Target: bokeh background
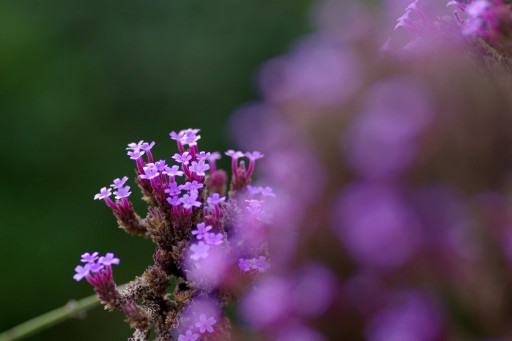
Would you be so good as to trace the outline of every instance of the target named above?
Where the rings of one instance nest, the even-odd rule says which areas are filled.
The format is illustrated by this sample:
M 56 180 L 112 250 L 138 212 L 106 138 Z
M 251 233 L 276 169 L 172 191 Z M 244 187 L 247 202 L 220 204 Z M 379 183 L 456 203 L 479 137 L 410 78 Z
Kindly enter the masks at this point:
M 93 195 L 117 177 L 128 175 L 133 179 L 133 164 L 123 151 L 127 143 L 143 139 L 157 142 L 154 155 L 159 158 L 169 158 L 175 147 L 168 139 L 169 131 L 192 127 L 202 129 L 202 146 L 208 150 L 224 150 L 232 146 L 226 120 L 237 106 L 256 97 L 255 75 L 262 62 L 286 50 L 293 40 L 309 31 L 308 13 L 312 4 L 311 0 L 218 0 L 74 1 L 66 0 L 32 1 L 6 0 L 0 2 L 0 134 L 3 147 L 0 171 L 0 257 L 2 268 L 0 286 L 0 331 L 79 298 L 93 294 L 90 285 L 72 281 L 73 270 L 83 251 L 115 252 L 122 260 L 115 273 L 118 282 L 122 283 L 141 273 L 151 259 L 152 247 L 149 241 L 128 236 L 117 228 L 110 210 L 102 202 L 92 201 Z M 30 340 L 123 340 L 131 334 L 120 313 L 106 314 L 98 308 L 88 313 L 86 319 L 73 319 L 34 336 Z M 142 203 L 135 202 L 142 214 Z

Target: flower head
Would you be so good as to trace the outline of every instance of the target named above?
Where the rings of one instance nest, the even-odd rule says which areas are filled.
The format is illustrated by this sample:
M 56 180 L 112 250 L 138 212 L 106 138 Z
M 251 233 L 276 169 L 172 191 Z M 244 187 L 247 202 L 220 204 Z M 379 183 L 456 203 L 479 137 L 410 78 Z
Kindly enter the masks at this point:
M 216 320 L 212 317 L 211 316 L 207 318 L 205 314 L 201 314 L 199 317 L 199 321 L 195 324 L 201 333 L 207 333 L 205 332 L 211 333 L 214 331 L 213 326 L 216 322 Z
M 209 197 L 207 199 L 207 203 L 210 205 L 217 205 L 221 203 L 219 202 L 223 202 L 227 199 L 226 198 L 225 196 L 221 197 L 218 193 L 214 193 Z
M 182 154 L 176 153 L 171 157 L 177 162 L 186 165 L 188 165 L 190 160 L 192 159 L 192 157 L 189 153 L 188 151 L 187 151 Z
M 121 187 L 124 186 L 124 185 L 128 179 L 127 175 L 126 177 L 125 175 L 122 179 L 118 178 L 114 179 L 113 184 L 110 185 L 110 187 L 116 188 L 116 189 Z
M 112 194 L 112 192 L 111 188 L 108 188 L 104 187 L 100 189 L 100 193 L 99 193 L 94 196 L 94 200 L 99 200 L 107 198 L 111 196 Z
M 201 161 L 192 161 L 191 166 L 188 168 L 193 172 L 200 176 L 206 176 L 205 171 L 209 170 L 210 168 L 209 164 L 206 164 L 204 160 L 199 160 Z
M 190 256 L 191 259 L 196 261 L 202 258 L 207 258 L 208 256 L 208 252 L 210 248 L 210 246 L 206 244 L 202 241 L 199 242 L 191 245 L 190 249 L 192 253 Z
M 117 266 L 120 262 L 119 258 L 116 258 L 113 253 L 107 253 L 106 255 L 99 258 L 98 263 L 100 263 L 106 266 L 109 266 L 113 264 Z
M 72 277 L 77 281 L 79 281 L 88 275 L 90 271 L 90 263 L 87 263 L 83 266 L 78 265 L 75 269 L 76 274 Z
M 87 252 L 81 255 L 81 262 L 87 263 L 91 263 L 96 261 L 98 258 L 98 252 L 94 252 L 91 254 Z
M 182 203 L 184 208 L 187 209 L 189 209 L 193 207 L 199 207 L 203 204 L 201 202 L 197 200 L 198 198 L 198 194 L 194 192 L 190 192 L 190 194 L 184 194 L 180 199 L 181 203 Z
M 215 234 L 216 233 L 207 233 L 205 234 L 204 235 L 204 239 L 207 244 L 211 245 L 215 245 L 217 246 L 222 244 L 223 242 L 223 238 L 224 238 L 223 234 L 219 233 Z
M 192 230 L 192 235 L 195 235 L 198 240 L 203 239 L 208 232 L 209 231 L 213 228 L 211 227 L 213 226 L 207 225 L 204 223 L 198 223 L 197 226 L 196 230 Z
M 144 173 L 145 174 L 141 174 L 140 177 L 142 179 L 150 180 L 160 175 L 160 174 L 157 168 L 154 163 L 148 163 L 147 165 L 143 167 Z
M 126 187 L 121 187 L 116 191 L 114 191 L 115 199 L 119 199 L 117 200 L 130 196 L 131 192 L 130 191 L 130 186 L 124 186 Z
M 240 151 L 228 150 L 225 154 L 235 160 L 244 156 L 244 155 L 245 154 Z

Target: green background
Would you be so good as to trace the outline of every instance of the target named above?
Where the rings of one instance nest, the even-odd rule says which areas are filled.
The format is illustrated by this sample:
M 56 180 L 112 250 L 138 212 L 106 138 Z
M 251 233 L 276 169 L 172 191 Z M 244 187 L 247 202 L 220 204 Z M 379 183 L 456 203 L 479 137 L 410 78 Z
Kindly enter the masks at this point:
M 267 59 L 285 51 L 294 39 L 310 30 L 308 16 L 311 0 L 213 0 L 82 1 L 60 0 L 37 1 L 5 0 L 0 2 L 0 105 L 2 152 L 0 194 L 0 258 L 2 266 L 0 298 L 0 331 L 76 299 L 90 295 L 93 289 L 85 282 L 76 283 L 71 277 L 83 251 L 116 252 L 122 263 L 114 271 L 119 284 L 141 273 L 151 260 L 152 246 L 149 241 L 129 236 L 116 228 L 114 217 L 104 203 L 91 200 L 100 187 L 109 185 L 114 178 L 128 175 L 133 181 L 133 163 L 125 154 L 125 144 L 142 139 L 156 141 L 155 157 L 169 159 L 176 149 L 167 136 L 170 131 L 191 127 L 202 129 L 201 147 L 208 150 L 224 150 L 232 146 L 227 129 L 227 118 L 237 106 L 258 96 L 255 83 L 258 66 Z M 132 334 L 120 313 L 107 313 L 96 308 L 85 320 L 73 319 L 29 339 L 34 340 L 123 340 Z M 141 215 L 145 213 L 135 190 L 132 197 Z

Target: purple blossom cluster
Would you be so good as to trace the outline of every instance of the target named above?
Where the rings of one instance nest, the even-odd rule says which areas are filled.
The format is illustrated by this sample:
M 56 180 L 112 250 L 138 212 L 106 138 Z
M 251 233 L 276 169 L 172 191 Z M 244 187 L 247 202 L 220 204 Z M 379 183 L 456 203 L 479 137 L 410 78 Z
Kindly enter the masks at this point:
M 94 196 L 94 200 L 103 200 L 112 210 L 120 227 L 129 233 L 149 238 L 155 243 L 154 264 L 150 265 L 142 275 L 119 289 L 113 279 L 111 266 L 120 262 L 111 252 L 100 258 L 98 252 L 82 254 L 82 265 L 77 266 L 73 278 L 78 281 L 84 278 L 91 284 L 107 309 L 123 311 L 135 332 L 132 340 L 147 340 L 151 332 L 155 332 L 159 340 L 227 340 L 230 336 L 230 321 L 222 314 L 222 307 L 233 304 L 243 289 L 242 283 L 249 283 L 255 279 L 239 269 L 239 259 L 246 259 L 248 266 L 262 273 L 271 267 L 265 239 L 267 226 L 272 215 L 266 199 L 276 197 L 270 187 L 253 187 L 251 178 L 254 173 L 256 160 L 264 156 L 258 152 L 243 152 L 231 150 L 225 153 L 232 158 L 230 185 L 225 171 L 216 167 L 216 160 L 220 159 L 221 154 L 198 150 L 199 129 L 187 129 L 179 132 L 171 132 L 169 137 L 177 143 L 178 153 L 173 153 L 170 164 L 165 160 L 155 161 L 151 152 L 155 144 L 142 141 L 128 144 L 128 156 L 135 161 L 136 183 L 142 192 L 144 201 L 148 204 L 148 212 L 145 218 L 140 218 L 129 199 L 131 192 L 127 177 L 118 178 L 108 187 L 101 188 L 100 192 Z

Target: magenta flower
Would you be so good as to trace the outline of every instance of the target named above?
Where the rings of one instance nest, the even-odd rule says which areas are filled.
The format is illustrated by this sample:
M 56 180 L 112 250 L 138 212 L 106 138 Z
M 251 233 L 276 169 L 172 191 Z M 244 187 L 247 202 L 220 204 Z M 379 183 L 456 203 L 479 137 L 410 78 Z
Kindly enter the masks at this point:
M 96 261 L 98 258 L 98 252 L 94 252 L 91 254 L 87 252 L 81 255 L 81 262 L 87 263 L 91 263 Z
M 179 206 L 181 203 L 181 199 L 177 196 L 179 195 L 175 195 L 167 198 L 166 200 L 170 205 L 175 206 Z
M 116 191 L 114 191 L 115 199 L 119 199 L 128 197 L 131 193 L 130 190 L 130 186 L 124 186 L 126 187 L 121 187 Z
M 81 280 L 89 274 L 90 270 L 90 263 L 88 263 L 83 266 L 78 265 L 75 269 L 76 274 L 72 277 L 77 281 L 79 281 Z
M 145 174 L 141 174 L 140 177 L 142 179 L 150 180 L 159 176 L 160 174 L 157 168 L 154 163 L 148 163 L 147 165 L 143 167 L 144 173 Z
M 97 273 L 104 269 L 104 265 L 101 263 L 99 262 L 89 263 L 90 268 L 90 272 L 93 273 Z
M 223 202 L 227 199 L 226 198 L 225 196 L 221 197 L 220 196 L 218 193 L 214 193 L 214 194 L 207 198 L 207 203 L 210 205 L 217 205 L 221 203 L 219 202 Z
M 213 228 L 211 227 L 213 226 L 207 225 L 204 223 L 198 223 L 197 226 L 196 230 L 192 230 L 192 235 L 195 235 L 198 240 L 203 239 L 208 232 L 209 231 Z
M 176 165 L 171 166 L 173 167 L 167 167 L 161 172 L 171 177 L 179 176 L 177 177 L 179 177 L 183 176 L 184 172 L 179 170 L 179 167 Z
M 221 245 L 223 242 L 223 234 L 219 233 L 215 234 L 216 233 L 207 233 L 205 234 L 204 235 L 204 240 L 207 244 L 212 245 Z
M 135 160 L 137 160 L 141 158 L 145 153 L 144 151 L 137 150 L 135 151 L 129 151 L 128 150 L 127 155 L 130 156 L 130 159 Z
M 209 164 L 206 164 L 204 160 L 203 160 L 196 162 L 197 161 L 192 161 L 191 164 L 190 168 L 189 166 L 190 171 L 195 173 L 199 176 L 206 176 L 205 171 L 209 170 L 210 168 Z
M 199 317 L 199 321 L 195 325 L 199 330 L 202 333 L 207 333 L 205 332 L 211 333 L 214 331 L 213 326 L 216 322 L 216 320 L 212 317 L 211 316 L 207 318 L 205 314 L 201 314 Z
M 121 187 L 124 186 L 124 185 L 128 179 L 127 175 L 126 177 L 125 175 L 122 179 L 116 178 L 110 186 L 111 187 L 116 188 L 116 189 Z
M 204 187 L 204 185 L 194 180 L 195 181 L 190 182 L 186 182 L 184 185 L 180 186 L 181 188 L 190 192 L 195 192 L 196 194 L 199 190 L 200 189 Z
M 120 261 L 119 259 L 115 257 L 113 253 L 107 253 L 106 255 L 99 258 L 98 263 L 100 263 L 106 266 L 108 266 L 113 265 L 111 264 L 117 265 L 121 262 Z
M 184 208 L 187 209 L 189 209 L 193 207 L 199 207 L 203 204 L 201 202 L 197 200 L 198 198 L 198 194 L 193 192 L 189 193 L 191 194 L 184 194 L 180 199 L 181 203 L 182 203 Z
M 176 182 L 172 182 L 168 185 L 170 186 L 163 191 L 168 194 L 170 196 L 176 196 L 180 194 L 182 186 L 177 184 Z
M 257 151 L 253 151 L 255 152 L 247 152 L 244 154 L 249 160 L 254 161 L 263 157 L 264 155 L 261 153 Z
M 190 330 L 186 330 L 188 331 L 184 334 L 180 334 L 178 338 L 178 341 L 195 341 L 198 339 L 199 335 L 199 334 L 194 333 Z
M 192 159 L 192 157 L 189 153 L 188 151 L 187 151 L 182 154 L 176 153 L 171 157 L 177 162 L 186 165 L 188 165 L 190 160 Z
M 184 145 L 194 146 L 197 145 L 197 141 L 201 138 L 201 136 L 196 134 L 201 130 L 197 129 L 188 129 L 184 131 L 180 142 Z
M 112 194 L 111 189 L 109 188 L 104 187 L 100 189 L 100 193 L 99 193 L 94 196 L 94 200 L 98 200 L 105 199 L 111 196 Z
M 155 161 L 154 165 L 157 170 L 162 173 L 164 171 L 168 168 L 168 166 L 165 160 L 160 160 L 156 162 Z
M 146 152 L 150 152 L 150 150 L 154 147 L 155 143 L 154 141 L 150 143 L 144 142 L 140 145 L 140 149 Z
M 145 142 L 142 140 L 137 143 L 129 143 L 127 148 L 125 149 L 127 150 L 138 151 L 140 150 L 142 145 Z
M 210 157 L 211 153 L 209 152 L 201 151 L 200 153 L 196 155 L 197 160 L 199 161 L 203 161 L 210 160 Z
M 196 261 L 202 258 L 207 258 L 208 256 L 208 252 L 210 248 L 210 246 L 206 244 L 202 241 L 198 242 L 200 243 L 192 244 L 190 248 L 192 252 L 190 256 L 191 259 Z

